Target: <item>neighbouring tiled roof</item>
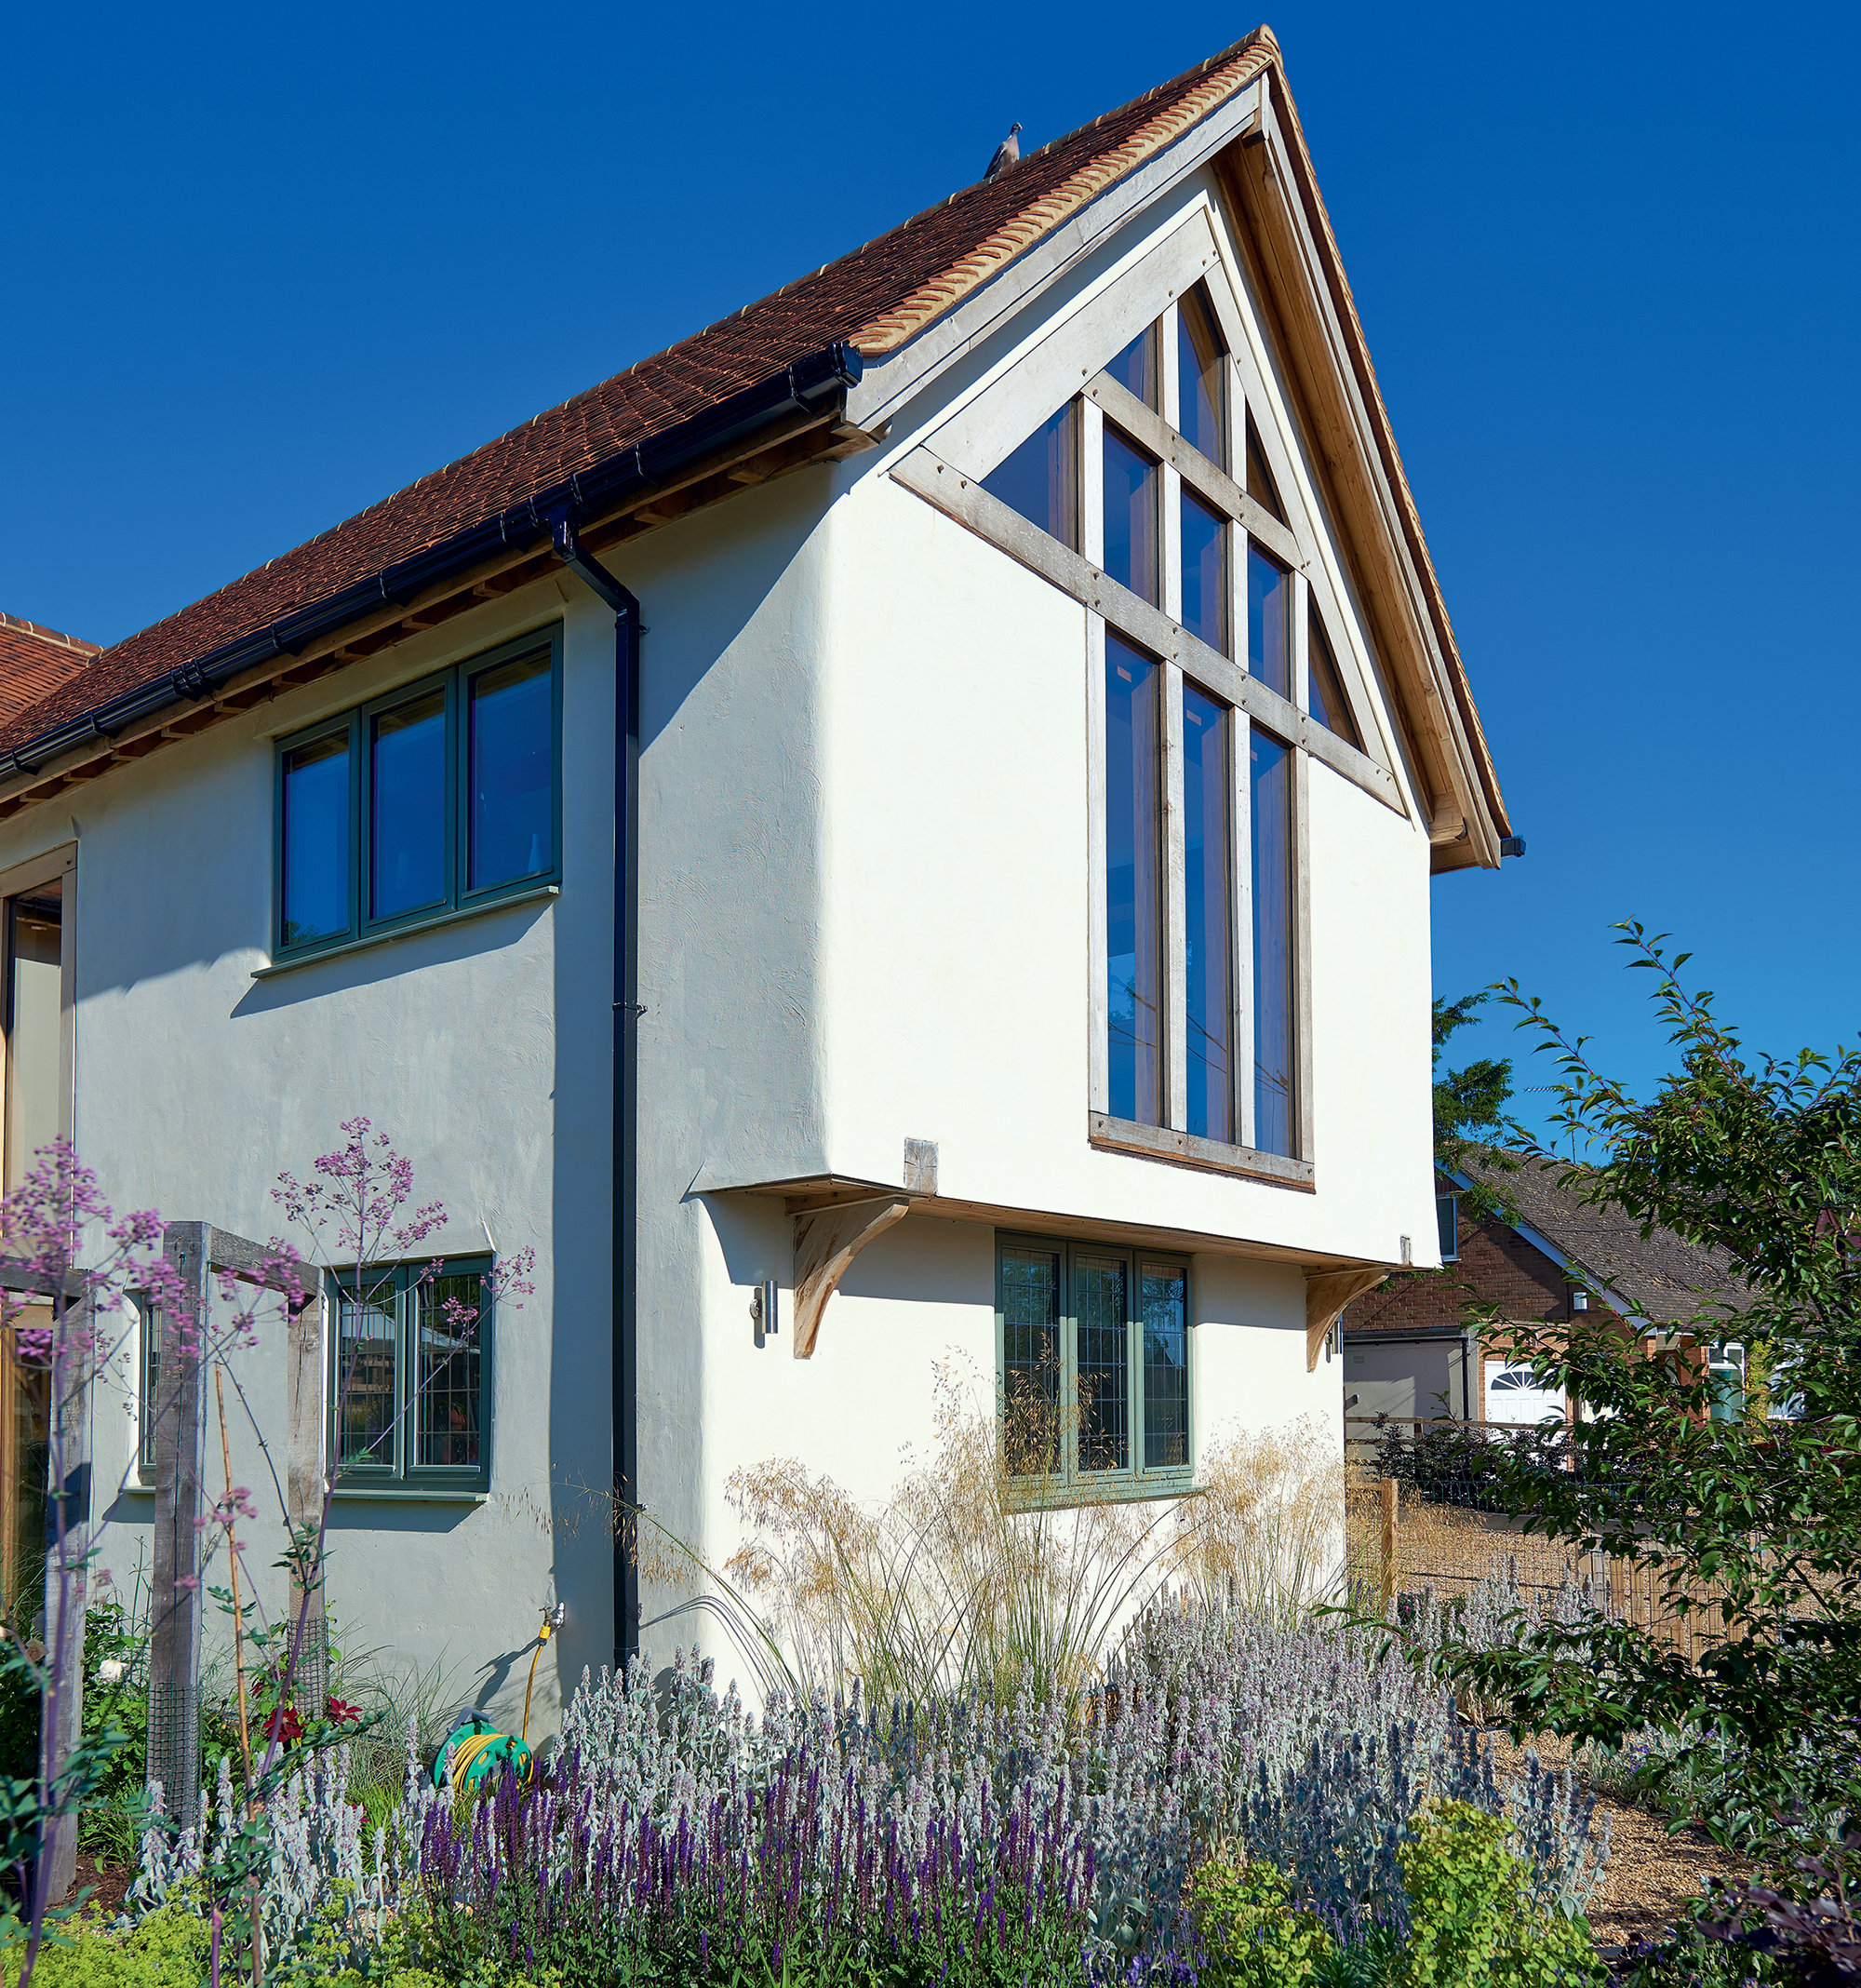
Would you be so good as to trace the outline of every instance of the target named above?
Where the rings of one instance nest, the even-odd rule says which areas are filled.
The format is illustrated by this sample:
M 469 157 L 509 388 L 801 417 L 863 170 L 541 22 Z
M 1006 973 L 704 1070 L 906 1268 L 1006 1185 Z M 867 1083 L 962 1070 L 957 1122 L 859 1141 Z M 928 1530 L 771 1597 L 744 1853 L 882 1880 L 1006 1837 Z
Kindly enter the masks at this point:
M 0 724 L 8 724 L 15 716 L 41 702 L 53 691 L 82 671 L 101 652 L 99 646 L 0 611 Z
M 1615 1207 L 1592 1203 L 1582 1199 L 1583 1174 L 1567 1163 L 1522 1159 L 1514 1172 L 1488 1164 L 1472 1156 L 1467 1163 L 1516 1207 L 1519 1218 L 1544 1236 L 1595 1279 L 1599 1291 L 1614 1290 L 1651 1323 L 1664 1326 L 1685 1323 L 1709 1302 L 1722 1302 L 1742 1312 L 1754 1301 L 1748 1287 L 1733 1274 L 1723 1255 L 1689 1242 L 1670 1230 L 1657 1227 L 1644 1239 L 1640 1223 Z
M 319 600 L 524 503 L 839 341 L 874 358 L 896 350 L 1130 171 L 1169 145 L 1280 58 L 1272 32 L 1263 27 L 1201 65 L 1028 155 L 992 182 L 968 186 L 881 236 L 548 411 L 102 652 L 79 679 L 63 681 L 25 710 L 0 710 L 0 754 L 5 754 Z M 1426 573 L 1461 709 L 1467 715 L 1496 817 L 1505 812 L 1365 347 L 1356 359 Z M 1327 275 L 1359 348 L 1361 333 L 1290 97 L 1280 91 L 1324 249 L 1334 265 Z

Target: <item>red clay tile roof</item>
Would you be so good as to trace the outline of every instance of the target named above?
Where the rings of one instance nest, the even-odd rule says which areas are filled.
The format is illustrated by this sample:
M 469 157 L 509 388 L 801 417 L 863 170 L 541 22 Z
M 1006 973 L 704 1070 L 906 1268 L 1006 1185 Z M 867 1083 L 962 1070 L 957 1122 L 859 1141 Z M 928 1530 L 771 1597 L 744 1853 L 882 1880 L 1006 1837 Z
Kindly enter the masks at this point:
M 0 611 L 0 723 L 9 725 L 12 719 L 47 697 L 48 693 L 84 669 L 100 651 L 100 647 Z
M 1171 144 L 1230 96 L 1281 60 L 1273 34 L 1264 27 L 1199 66 L 1028 155 L 991 182 L 970 186 L 849 254 L 554 409 L 103 652 L 77 679 L 63 681 L 26 710 L 0 708 L 0 756 L 274 622 L 533 498 L 842 340 L 871 357 L 896 350 L 1133 168 Z M 1505 821 L 1496 783 L 1358 322 L 1282 74 L 1279 87 L 1342 304 L 1360 349 L 1358 357 L 1432 597 L 1457 698 L 1470 722 L 1496 816 Z
M 992 182 L 968 187 L 853 252 L 548 411 L 104 652 L 81 681 L 56 690 L 26 713 L 0 716 L 0 754 L 278 619 L 527 499 L 841 340 L 874 353 L 893 349 L 1118 176 L 1167 143 L 1278 56 L 1271 35 L 1262 29 L 1222 55 L 1028 156 Z

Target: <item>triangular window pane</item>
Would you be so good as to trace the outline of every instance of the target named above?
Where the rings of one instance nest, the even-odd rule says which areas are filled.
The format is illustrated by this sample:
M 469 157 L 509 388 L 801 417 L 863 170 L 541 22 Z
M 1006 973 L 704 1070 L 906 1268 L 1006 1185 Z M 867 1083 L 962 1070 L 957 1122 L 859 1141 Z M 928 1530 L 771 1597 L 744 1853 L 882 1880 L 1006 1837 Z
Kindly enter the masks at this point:
M 1307 655 L 1309 716 L 1348 744 L 1361 750 L 1361 740 L 1346 697 L 1336 663 L 1316 611 L 1308 614 L 1308 638 Z
M 1068 402 L 982 480 L 982 488 L 1067 546 L 1078 549 L 1078 424 L 1075 403 Z
M 1156 326 L 1150 325 L 1106 366 L 1105 371 L 1145 405 L 1155 410 L 1158 410 Z
M 1288 522 L 1272 477 L 1267 467 L 1251 412 L 1247 420 L 1246 492 L 1282 523 Z

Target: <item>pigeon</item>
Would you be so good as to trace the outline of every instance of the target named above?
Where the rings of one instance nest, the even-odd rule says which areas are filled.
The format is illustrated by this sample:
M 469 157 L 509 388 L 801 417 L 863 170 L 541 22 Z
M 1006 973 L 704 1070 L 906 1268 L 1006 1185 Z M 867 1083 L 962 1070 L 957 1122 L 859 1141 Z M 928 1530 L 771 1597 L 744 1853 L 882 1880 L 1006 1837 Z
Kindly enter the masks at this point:
M 984 182 L 991 181 L 1009 168 L 1018 162 L 1020 155 L 1019 134 L 1024 127 L 1017 122 L 1011 125 L 1009 134 L 996 150 L 984 175 Z

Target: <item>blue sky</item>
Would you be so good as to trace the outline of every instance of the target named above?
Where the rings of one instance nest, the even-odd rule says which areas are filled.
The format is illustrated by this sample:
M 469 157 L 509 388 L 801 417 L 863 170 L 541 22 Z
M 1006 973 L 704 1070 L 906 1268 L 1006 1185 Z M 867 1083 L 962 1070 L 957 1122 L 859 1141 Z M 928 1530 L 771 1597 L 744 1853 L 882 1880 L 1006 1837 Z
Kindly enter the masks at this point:
M 1611 11 L 1291 5 L 1272 14 L 1526 858 L 1435 885 L 1437 987 L 1451 995 L 1513 974 L 1639 1085 L 1666 1068 L 1665 1046 L 1607 929 L 1627 916 L 1678 934 L 1754 1044 L 1781 1051 L 1857 1038 L 1857 935 L 1846 886 L 1855 812 L 1857 436 L 1855 9 L 1642 6 Z M 1256 21 L 1214 5 L 794 10 L 592 7 L 569 12 L 341 2 L 317 8 L 31 9 L 12 25 L 5 129 L 7 305 L 0 382 L 0 609 L 102 641 L 120 638 L 586 385 L 857 244 L 975 177 L 1011 119 L 1038 144 L 1217 51 Z

